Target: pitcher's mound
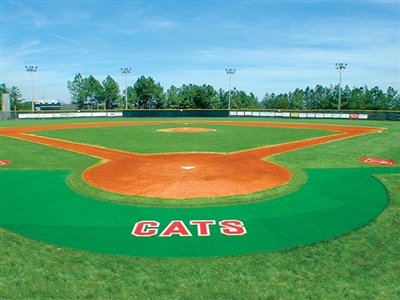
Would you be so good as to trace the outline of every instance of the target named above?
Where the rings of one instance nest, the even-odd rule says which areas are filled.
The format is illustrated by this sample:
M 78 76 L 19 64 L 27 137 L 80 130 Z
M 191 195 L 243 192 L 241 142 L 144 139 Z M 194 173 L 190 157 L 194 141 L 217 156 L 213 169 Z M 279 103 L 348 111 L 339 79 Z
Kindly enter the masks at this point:
M 179 127 L 181 128 L 176 128 L 160 129 L 156 131 L 167 132 L 186 132 L 190 133 L 199 132 L 205 132 L 216 131 L 215 129 L 207 128 L 201 128 L 183 127 Z

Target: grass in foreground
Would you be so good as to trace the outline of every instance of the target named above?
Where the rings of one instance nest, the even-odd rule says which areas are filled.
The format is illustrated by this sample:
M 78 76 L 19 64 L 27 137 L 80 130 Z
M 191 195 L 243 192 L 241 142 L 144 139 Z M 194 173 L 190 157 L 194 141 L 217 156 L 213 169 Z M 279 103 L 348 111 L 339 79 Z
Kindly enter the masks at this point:
M 308 246 L 294 248 L 273 253 L 262 253 L 251 255 L 201 259 L 151 259 L 131 257 L 117 257 L 94 254 L 58 247 L 27 239 L 2 229 L 0 230 L 1 250 L 1 286 L 0 297 L 6 299 L 92 299 L 227 299 L 396 299 L 400 297 L 398 253 L 400 238 L 399 227 L 400 201 L 400 175 L 381 177 L 389 191 L 390 202 L 386 210 L 373 222 L 358 230 L 324 242 Z

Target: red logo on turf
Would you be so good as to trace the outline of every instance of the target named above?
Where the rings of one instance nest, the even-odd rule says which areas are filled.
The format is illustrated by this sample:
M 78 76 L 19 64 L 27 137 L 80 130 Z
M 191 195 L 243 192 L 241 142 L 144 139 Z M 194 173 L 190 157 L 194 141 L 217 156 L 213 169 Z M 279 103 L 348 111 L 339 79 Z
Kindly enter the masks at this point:
M 379 158 L 360 158 L 359 160 L 362 162 L 370 164 L 385 165 L 393 165 L 397 164 L 397 162 L 390 160 Z
M 159 230 L 160 224 L 158 221 L 152 220 L 143 220 L 145 221 L 140 221 L 135 224 L 131 233 L 133 235 L 139 237 L 149 237 L 157 235 Z M 238 236 L 246 234 L 247 232 L 243 222 L 238 220 L 225 220 L 218 222 L 220 233 L 225 235 L 232 236 Z M 165 227 L 159 235 L 159 237 L 170 237 L 174 235 L 178 235 L 182 237 L 189 237 L 193 235 L 183 221 L 179 220 L 173 220 Z M 215 220 L 191 220 L 189 224 L 197 227 L 197 236 L 210 236 L 210 226 L 218 224 Z
M 11 163 L 11 161 L 9 160 L 0 160 L 0 166 L 6 165 Z

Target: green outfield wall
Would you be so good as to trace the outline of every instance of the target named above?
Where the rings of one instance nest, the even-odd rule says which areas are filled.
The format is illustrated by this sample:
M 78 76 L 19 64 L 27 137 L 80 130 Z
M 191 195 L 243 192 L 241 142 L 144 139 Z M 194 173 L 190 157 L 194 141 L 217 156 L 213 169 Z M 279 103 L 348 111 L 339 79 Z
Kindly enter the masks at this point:
M 218 110 L 210 109 L 136 109 L 132 110 L 95 110 L 91 111 L 87 110 L 83 111 L 48 111 L 26 112 L 0 112 L 1 120 L 16 119 L 51 119 L 85 118 L 108 117 L 141 118 L 158 117 L 156 118 L 205 117 L 244 117 L 267 118 L 305 119 L 342 119 L 379 120 L 400 121 L 400 111 L 347 111 L 327 110 L 313 111 L 303 110 L 299 111 L 291 110 L 266 110 L 258 109 L 226 110 L 222 109 Z

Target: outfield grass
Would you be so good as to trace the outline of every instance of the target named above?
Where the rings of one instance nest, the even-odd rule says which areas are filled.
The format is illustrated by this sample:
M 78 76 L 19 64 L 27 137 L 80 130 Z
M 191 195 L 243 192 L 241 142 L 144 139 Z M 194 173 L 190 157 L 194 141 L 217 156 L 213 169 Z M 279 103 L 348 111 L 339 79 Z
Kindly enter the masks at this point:
M 156 259 L 102 255 L 58 247 L 25 238 L 4 229 L 0 229 L 1 276 L 0 297 L 6 299 L 82 299 L 86 298 L 145 299 L 340 299 L 396 299 L 400 297 L 398 256 L 400 241 L 399 223 L 400 205 L 400 175 L 378 175 L 379 180 L 385 185 L 389 195 L 389 204 L 385 211 L 372 222 L 353 232 L 316 244 L 270 253 L 202 259 Z M 273 160 L 293 168 L 316 168 L 371 167 L 358 161 L 358 157 L 382 157 L 400 162 L 400 123 L 375 121 L 315 120 L 306 122 L 362 125 L 389 128 L 381 133 L 366 135 L 275 156 Z M 99 161 L 86 156 L 0 136 L 1 148 L 0 159 L 11 159 L 14 163 L 0 168 L 9 169 L 30 169 L 51 168 L 75 170 Z M 43 121 L 18 121 L 2 122 L 2 126 L 20 126 L 30 124 L 54 124 L 65 120 L 47 120 Z M 72 120 L 76 122 L 87 122 L 82 120 Z

